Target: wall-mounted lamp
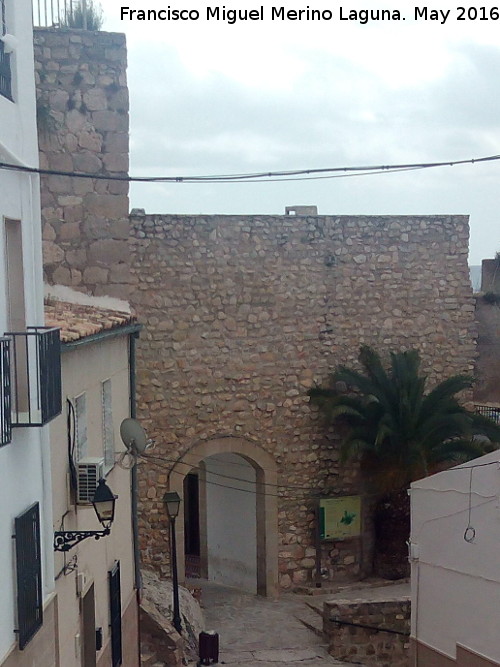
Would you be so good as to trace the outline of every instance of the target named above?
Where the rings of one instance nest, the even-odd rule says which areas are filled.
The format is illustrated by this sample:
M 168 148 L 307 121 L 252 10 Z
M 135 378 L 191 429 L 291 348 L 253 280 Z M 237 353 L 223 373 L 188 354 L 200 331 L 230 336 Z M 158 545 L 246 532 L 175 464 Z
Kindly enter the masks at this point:
M 106 484 L 104 479 L 101 479 L 96 489 L 92 503 L 97 516 L 104 529 L 100 531 L 56 531 L 54 534 L 54 551 L 68 551 L 82 541 L 89 537 L 94 537 L 97 541 L 102 537 L 110 534 L 111 526 L 114 519 L 116 496 Z

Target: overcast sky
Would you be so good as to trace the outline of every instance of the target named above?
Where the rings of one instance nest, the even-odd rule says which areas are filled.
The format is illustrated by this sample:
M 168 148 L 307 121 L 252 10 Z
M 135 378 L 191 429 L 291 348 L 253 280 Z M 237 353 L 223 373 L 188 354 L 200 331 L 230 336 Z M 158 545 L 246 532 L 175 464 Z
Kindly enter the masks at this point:
M 399 9 L 405 20 L 372 22 L 340 21 L 339 0 L 310 2 L 309 8 L 331 10 L 333 21 L 271 21 L 271 6 L 281 7 L 280 0 L 264 0 L 264 20 L 230 23 L 206 19 L 206 6 L 258 10 L 261 5 L 251 0 L 228 0 L 222 3 L 191 0 L 102 0 L 105 19 L 103 29 L 126 32 L 128 45 L 128 78 L 131 100 L 131 175 L 192 175 L 458 160 L 500 154 L 500 20 L 458 20 L 457 4 L 440 3 L 436 9 L 451 10 L 446 22 L 414 20 L 415 5 L 403 0 L 378 5 L 376 0 L 343 3 L 345 17 L 352 8 Z M 476 264 L 500 250 L 500 162 L 346 178 L 258 184 L 142 184 L 131 187 L 131 205 L 153 213 L 283 213 L 286 205 L 316 204 L 320 214 L 469 214 L 471 218 L 470 264 Z M 197 21 L 141 21 L 120 19 L 121 6 L 137 9 L 194 9 L 201 14 Z M 305 9 L 308 4 L 288 0 L 286 9 Z

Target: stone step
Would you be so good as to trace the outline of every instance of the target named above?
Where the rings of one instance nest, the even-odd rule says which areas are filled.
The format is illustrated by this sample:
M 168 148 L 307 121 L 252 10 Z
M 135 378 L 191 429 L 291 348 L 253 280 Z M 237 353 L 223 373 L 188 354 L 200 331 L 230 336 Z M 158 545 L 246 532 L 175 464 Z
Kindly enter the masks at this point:
M 307 604 L 305 604 L 302 610 L 295 615 L 297 619 L 307 628 L 319 637 L 323 638 L 323 623 L 322 612 L 317 607 Z

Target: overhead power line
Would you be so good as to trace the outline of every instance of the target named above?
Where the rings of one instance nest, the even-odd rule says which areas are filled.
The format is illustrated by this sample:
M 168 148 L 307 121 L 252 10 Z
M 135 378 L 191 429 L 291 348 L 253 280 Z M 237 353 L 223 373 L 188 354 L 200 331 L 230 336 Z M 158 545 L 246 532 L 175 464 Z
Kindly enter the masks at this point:
M 94 174 L 37 168 L 0 162 L 0 169 L 51 176 L 62 176 L 74 178 L 89 178 L 98 180 L 121 181 L 139 183 L 233 183 L 272 182 L 322 179 L 329 178 L 339 178 L 426 169 L 448 166 L 455 166 L 496 161 L 500 160 L 500 155 L 450 161 L 381 165 L 348 166 L 276 171 L 266 171 L 250 173 L 233 174 L 160 176 L 131 176 Z

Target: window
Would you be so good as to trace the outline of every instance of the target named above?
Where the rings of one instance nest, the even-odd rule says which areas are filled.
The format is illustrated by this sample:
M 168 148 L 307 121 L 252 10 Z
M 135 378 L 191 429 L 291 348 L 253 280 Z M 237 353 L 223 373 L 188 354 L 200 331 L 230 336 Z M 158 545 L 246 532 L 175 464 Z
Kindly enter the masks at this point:
M 18 633 L 19 649 L 22 650 L 34 636 L 43 623 L 43 609 L 41 575 L 40 524 L 39 504 L 37 501 L 27 510 L 15 519 L 16 561 L 17 587 Z
M 86 398 L 86 394 L 84 393 L 75 398 L 76 439 L 76 460 L 78 461 L 87 456 L 88 452 L 87 427 L 87 417 Z
M 120 576 L 120 562 L 117 560 L 112 570 L 108 572 L 110 611 L 111 644 L 112 654 L 112 667 L 117 667 L 122 664 L 122 637 L 121 614 L 121 599 Z
M 12 100 L 12 82 L 11 71 L 10 54 L 6 53 L 3 41 L 0 41 L 0 95 Z M 0 35 L 2 36 L 7 33 L 7 29 L 5 5 L 5 0 L 0 0 Z
M 105 469 L 108 470 L 112 468 L 114 464 L 114 435 L 112 413 L 112 384 L 110 379 L 109 379 L 102 382 L 102 418 L 103 440 L 104 457 Z

